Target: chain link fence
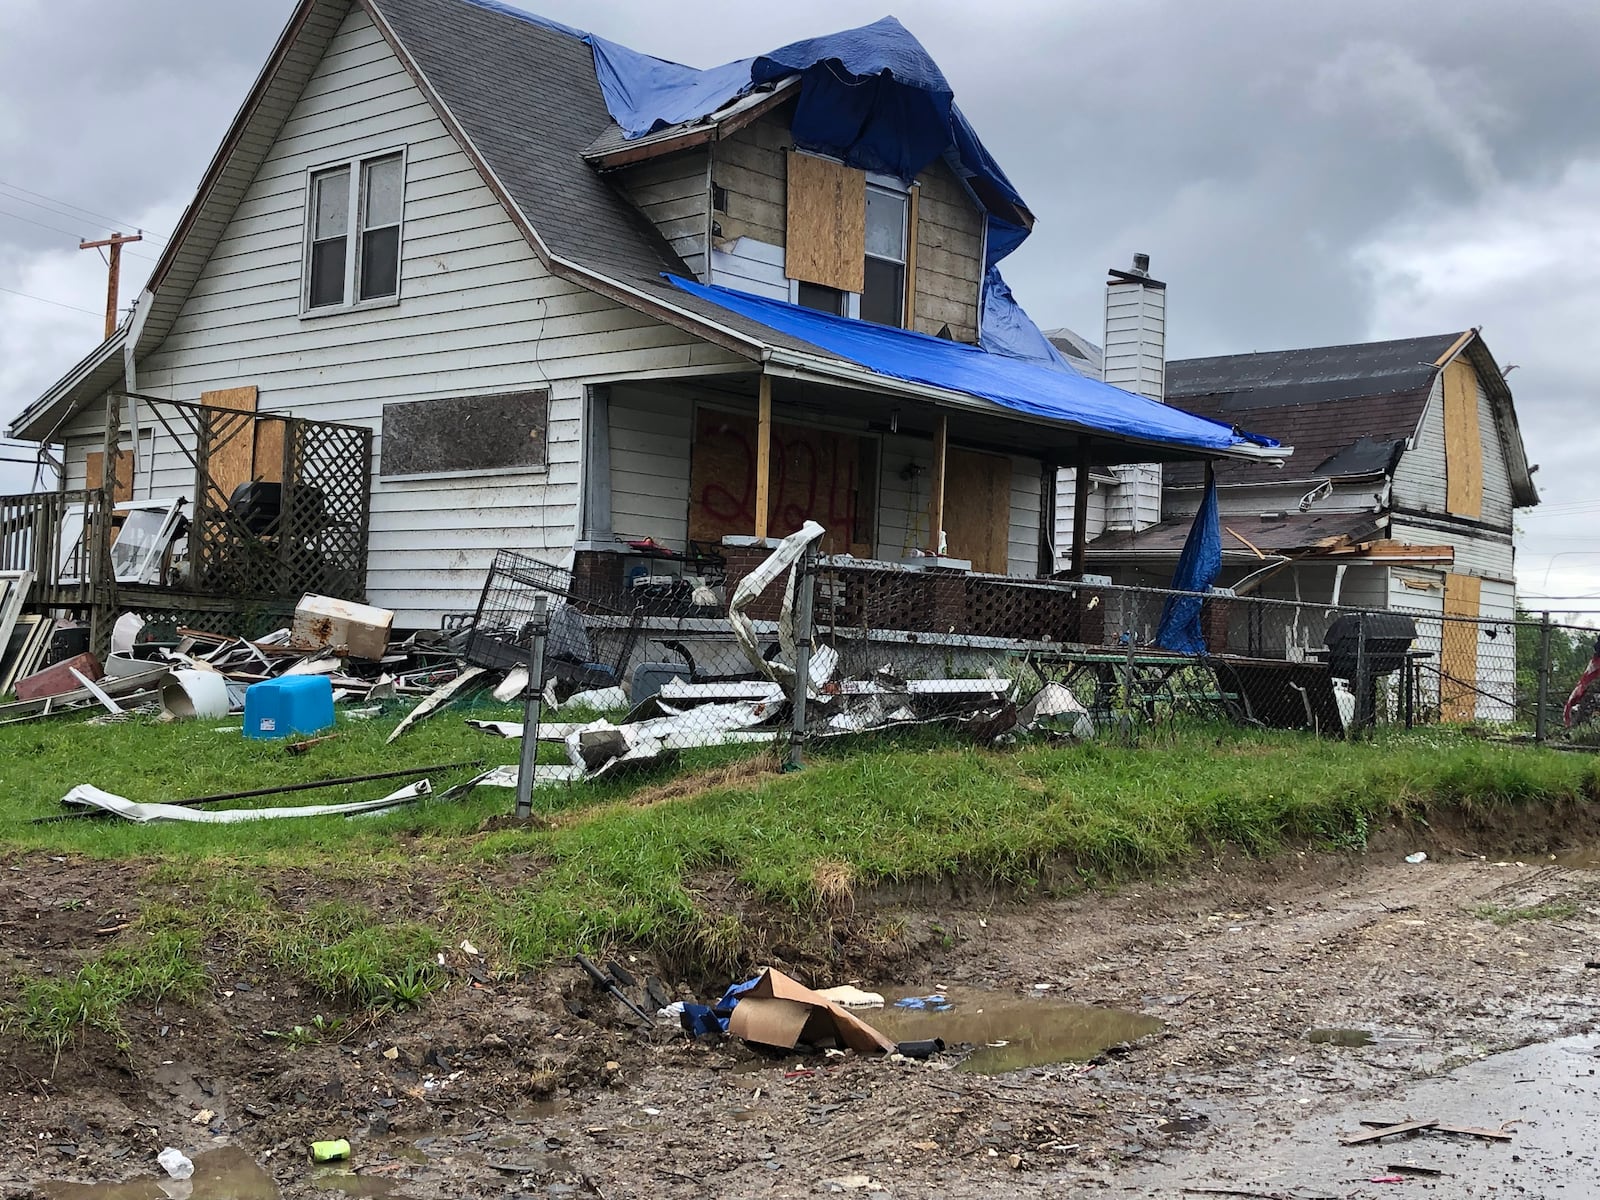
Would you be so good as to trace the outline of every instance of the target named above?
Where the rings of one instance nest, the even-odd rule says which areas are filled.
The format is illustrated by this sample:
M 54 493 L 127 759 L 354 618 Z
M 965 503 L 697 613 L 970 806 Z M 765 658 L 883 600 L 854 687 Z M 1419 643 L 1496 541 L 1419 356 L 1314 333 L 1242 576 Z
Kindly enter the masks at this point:
M 878 729 L 942 723 L 984 740 L 1025 733 L 1087 739 L 1173 725 L 1223 723 L 1354 738 L 1382 726 L 1471 725 L 1570 738 L 1566 699 L 1589 669 L 1596 631 L 1518 615 L 1467 617 L 1416 608 L 1376 611 L 1213 592 L 1204 594 L 1055 579 L 1024 579 L 821 555 L 799 534 L 778 547 L 729 548 L 694 558 L 581 554 L 570 570 L 504 551 L 492 569 L 478 610 L 460 631 L 469 663 L 506 674 L 499 694 L 524 697 L 538 741 L 563 743 L 566 770 L 590 774 L 692 752 L 753 747 L 797 763 L 806 744 Z M 1575 707 L 1576 726 L 1600 725 L 1600 689 Z M 1181 653 L 1166 626 L 1186 615 L 1191 649 Z

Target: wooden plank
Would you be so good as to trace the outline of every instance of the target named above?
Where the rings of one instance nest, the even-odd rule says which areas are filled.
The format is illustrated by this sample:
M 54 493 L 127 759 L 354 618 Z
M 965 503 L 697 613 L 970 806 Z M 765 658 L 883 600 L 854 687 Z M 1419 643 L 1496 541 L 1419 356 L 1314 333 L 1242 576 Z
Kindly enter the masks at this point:
M 286 424 L 282 419 L 262 419 L 256 423 L 253 462 L 253 476 L 257 481 L 282 483 Z
M 1361 1133 L 1341 1136 L 1340 1141 L 1345 1146 L 1357 1145 L 1389 1137 L 1434 1128 L 1439 1122 L 1432 1120 L 1414 1120 L 1365 1131 Z
M 1447 507 L 1452 514 L 1474 518 L 1481 516 L 1483 496 L 1483 450 L 1479 420 L 1476 372 L 1468 362 L 1458 359 L 1445 365 L 1443 382 Z
M 1471 722 L 1475 717 L 1479 626 L 1469 621 L 1451 621 L 1451 617 L 1477 618 L 1480 614 L 1481 581 L 1479 577 L 1451 572 L 1446 575 L 1439 668 L 1441 673 L 1441 720 L 1457 723 Z
M 214 430 L 206 459 L 211 483 L 225 499 L 231 496 L 236 487 L 253 479 L 255 440 L 251 424 L 235 419 L 224 419 L 219 430 Z M 252 385 L 201 392 L 200 403 L 205 406 L 254 414 L 258 400 L 258 389 Z
M 119 503 L 132 500 L 133 496 L 134 465 L 132 452 L 123 448 L 116 451 L 114 493 L 114 500 Z M 98 490 L 103 486 L 105 477 L 104 468 L 104 451 L 94 451 L 87 454 L 85 460 L 85 486 L 89 491 Z
M 941 553 L 941 535 L 945 529 L 945 503 L 948 460 L 948 417 L 941 409 L 936 415 L 934 435 L 932 477 L 930 483 L 929 516 L 930 545 L 925 548 L 936 554 Z
M 786 272 L 788 277 L 854 293 L 863 291 L 865 250 L 865 172 L 813 155 L 793 151 L 788 156 Z
M 1012 464 L 1006 457 L 951 448 L 946 455 L 945 491 L 954 500 L 945 509 L 944 525 L 949 556 L 972 561 L 974 571 L 1001 574 L 1006 573 L 1008 558 Z
M 920 185 L 914 183 L 908 191 L 906 253 L 904 295 L 903 329 L 915 329 L 917 281 Z
M 759 388 L 755 491 L 755 536 L 762 539 L 767 536 L 770 499 L 770 482 L 772 427 L 772 398 L 771 377 L 764 373 L 760 377 Z

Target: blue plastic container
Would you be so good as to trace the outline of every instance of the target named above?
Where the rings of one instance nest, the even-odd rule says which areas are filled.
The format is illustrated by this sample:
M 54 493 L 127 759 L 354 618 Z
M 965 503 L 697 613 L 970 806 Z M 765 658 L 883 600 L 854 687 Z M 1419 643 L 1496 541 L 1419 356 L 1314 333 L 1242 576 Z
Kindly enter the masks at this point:
M 243 733 L 248 738 L 275 739 L 298 735 L 314 735 L 335 725 L 331 681 L 327 676 L 298 675 L 280 677 L 253 684 L 246 689 Z

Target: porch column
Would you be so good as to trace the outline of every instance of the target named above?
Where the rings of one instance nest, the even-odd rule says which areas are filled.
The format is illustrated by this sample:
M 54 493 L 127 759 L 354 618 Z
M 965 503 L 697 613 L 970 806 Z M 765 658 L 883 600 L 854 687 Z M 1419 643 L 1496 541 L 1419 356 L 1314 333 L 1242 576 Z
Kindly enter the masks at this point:
M 1086 442 L 1081 439 L 1075 469 L 1072 537 L 1070 571 L 1074 578 L 1081 579 L 1086 569 L 1087 518 L 1090 483 L 1090 461 Z
M 948 419 L 945 411 L 941 409 L 936 413 L 933 437 L 933 458 L 929 508 L 930 520 L 930 550 L 936 554 L 943 554 L 942 542 L 946 472 Z
M 768 514 L 770 498 L 770 474 L 772 415 L 771 377 L 763 371 L 759 383 L 759 400 L 755 492 L 755 536 L 759 539 L 765 539 L 768 534 Z

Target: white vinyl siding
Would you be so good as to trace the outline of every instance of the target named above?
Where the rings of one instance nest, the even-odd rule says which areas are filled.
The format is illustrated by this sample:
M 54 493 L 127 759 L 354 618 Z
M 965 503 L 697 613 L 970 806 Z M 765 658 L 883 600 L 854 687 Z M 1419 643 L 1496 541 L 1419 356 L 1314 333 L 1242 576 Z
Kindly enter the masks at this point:
M 138 365 L 141 391 L 194 402 L 204 390 L 250 384 L 259 387 L 259 410 L 373 427 L 375 469 L 382 452 L 380 416 L 384 402 L 549 388 L 548 467 L 464 478 L 373 481 L 368 600 L 397 610 L 399 627 L 436 625 L 441 614 L 472 609 L 494 551 L 505 548 L 561 559 L 574 543 L 580 473 L 583 381 L 731 361 L 726 352 L 549 274 L 366 16 L 359 8 L 348 16 L 245 196 L 165 342 Z M 346 309 L 300 320 L 305 182 L 309 169 L 390 151 L 407 147 L 400 305 L 369 310 Z M 179 491 L 193 487 L 186 463 L 167 472 Z M 88 429 L 100 424 L 100 413 L 90 412 Z
M 612 516 L 612 529 L 617 538 L 624 541 L 648 538 L 678 550 L 687 548 L 691 442 L 693 429 L 693 405 L 686 397 L 618 385 L 612 388 L 609 402 Z

